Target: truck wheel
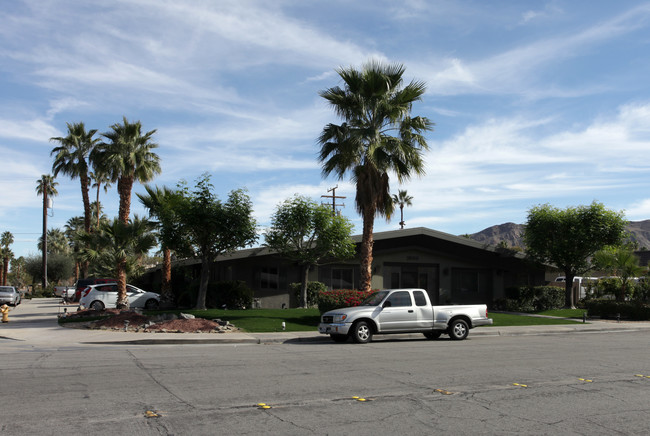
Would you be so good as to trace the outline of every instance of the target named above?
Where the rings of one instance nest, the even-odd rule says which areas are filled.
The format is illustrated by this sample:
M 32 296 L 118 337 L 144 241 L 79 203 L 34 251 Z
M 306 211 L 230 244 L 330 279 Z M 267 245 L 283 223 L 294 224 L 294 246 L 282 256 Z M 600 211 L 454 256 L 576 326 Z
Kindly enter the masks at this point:
M 430 332 L 425 332 L 423 333 L 426 338 L 432 340 L 437 339 L 441 336 L 441 332 L 439 331 L 428 331 Z
M 348 336 L 347 335 L 337 334 L 331 334 L 330 336 L 333 341 L 339 343 L 346 342 L 348 338 Z
M 469 332 L 469 328 L 467 322 L 461 319 L 457 319 L 452 322 L 449 327 L 448 332 L 451 339 L 456 340 L 462 340 L 467 337 Z
M 372 333 L 373 335 L 372 329 L 367 322 L 363 321 L 359 321 L 353 325 L 352 330 L 352 337 L 355 343 L 364 344 L 370 342 L 372 338 Z

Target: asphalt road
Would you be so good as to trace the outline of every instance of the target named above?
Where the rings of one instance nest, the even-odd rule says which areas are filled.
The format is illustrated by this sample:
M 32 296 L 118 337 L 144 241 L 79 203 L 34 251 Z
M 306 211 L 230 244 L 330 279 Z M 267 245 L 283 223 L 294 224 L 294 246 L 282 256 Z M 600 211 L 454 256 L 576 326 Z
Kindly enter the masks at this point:
M 324 342 L 262 345 L 162 345 L 40 346 L 0 340 L 0 435 L 59 435 L 208 435 L 235 434 L 314 435 L 337 434 L 380 435 L 389 434 L 414 435 L 438 433 L 457 434 L 512 434 L 647 435 L 650 428 L 650 372 L 649 331 L 609 332 L 543 336 L 476 336 L 464 341 L 389 340 L 363 345 Z M 256 404 L 265 403 L 271 408 L 263 409 Z

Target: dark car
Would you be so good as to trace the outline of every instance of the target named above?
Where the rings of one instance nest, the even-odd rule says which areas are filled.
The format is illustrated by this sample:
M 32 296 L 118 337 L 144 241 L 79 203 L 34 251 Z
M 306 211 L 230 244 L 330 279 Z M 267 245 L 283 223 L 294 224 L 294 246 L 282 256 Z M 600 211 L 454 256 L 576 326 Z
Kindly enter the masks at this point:
M 83 279 L 78 279 L 75 285 L 75 292 L 73 302 L 78 302 L 81 297 L 81 292 L 89 286 L 91 285 L 105 283 L 115 283 L 117 279 L 109 278 L 87 278 Z

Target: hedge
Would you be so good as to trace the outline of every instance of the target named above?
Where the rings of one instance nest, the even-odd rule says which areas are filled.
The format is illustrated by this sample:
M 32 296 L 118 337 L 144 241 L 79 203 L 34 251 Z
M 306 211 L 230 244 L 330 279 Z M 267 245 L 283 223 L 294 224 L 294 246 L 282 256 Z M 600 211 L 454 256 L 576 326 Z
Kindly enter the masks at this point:
M 585 305 L 588 311 L 589 316 L 597 316 L 603 318 L 616 318 L 618 314 L 622 319 L 637 320 L 650 320 L 650 304 L 645 304 L 637 302 L 619 302 L 612 300 L 590 300 L 585 302 Z
M 495 302 L 495 309 L 517 312 L 529 312 L 529 313 L 547 310 L 562 308 L 565 302 L 565 289 L 553 286 L 523 286 L 519 287 L 513 287 L 505 289 L 506 298 Z

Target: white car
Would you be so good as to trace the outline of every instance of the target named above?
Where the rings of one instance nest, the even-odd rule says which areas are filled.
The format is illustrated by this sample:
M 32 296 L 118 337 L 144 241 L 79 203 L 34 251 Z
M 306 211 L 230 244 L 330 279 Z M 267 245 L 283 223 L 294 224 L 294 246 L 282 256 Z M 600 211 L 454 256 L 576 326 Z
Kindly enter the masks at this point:
M 82 291 L 79 306 L 79 310 L 87 309 L 102 310 L 106 308 L 116 308 L 118 292 L 116 283 L 102 283 L 89 286 Z M 127 284 L 127 296 L 130 307 L 137 307 L 152 310 L 159 308 L 160 295 L 152 292 L 148 292 L 131 285 Z
M 17 306 L 21 301 L 21 292 L 17 291 L 15 287 L 11 286 L 0 286 L 0 304 L 8 304 L 13 306 Z

